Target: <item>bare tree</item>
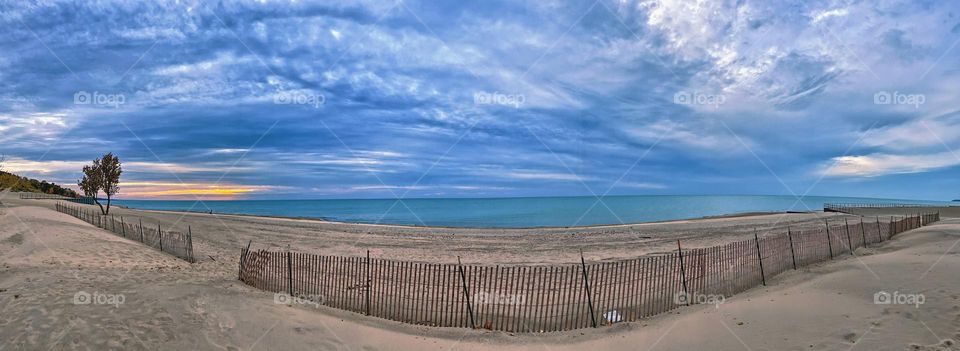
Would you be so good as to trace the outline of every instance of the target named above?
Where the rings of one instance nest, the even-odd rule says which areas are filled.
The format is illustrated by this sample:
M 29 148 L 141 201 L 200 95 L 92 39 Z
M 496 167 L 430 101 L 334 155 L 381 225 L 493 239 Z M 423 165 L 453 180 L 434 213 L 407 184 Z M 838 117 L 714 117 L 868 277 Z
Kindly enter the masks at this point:
M 112 198 L 115 195 L 119 192 L 119 181 L 122 170 L 121 164 L 118 158 L 111 153 L 108 153 L 100 158 L 93 160 L 92 164 L 83 167 L 83 177 L 78 181 L 78 185 L 86 197 L 92 197 L 94 201 L 101 209 L 101 213 L 105 215 L 109 214 Z M 101 190 L 105 193 L 107 200 L 106 208 L 99 202 L 99 193 Z

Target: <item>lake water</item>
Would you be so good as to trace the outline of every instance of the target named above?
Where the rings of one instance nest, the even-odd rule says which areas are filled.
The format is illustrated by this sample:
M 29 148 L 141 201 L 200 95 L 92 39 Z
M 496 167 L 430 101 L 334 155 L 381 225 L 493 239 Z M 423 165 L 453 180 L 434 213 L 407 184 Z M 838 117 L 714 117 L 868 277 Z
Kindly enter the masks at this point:
M 401 202 L 391 199 L 289 200 L 181 201 L 141 200 L 115 200 L 116 204 L 139 209 L 190 211 L 238 214 L 315 218 L 347 222 L 393 224 L 425 226 L 476 227 L 515 227 L 574 226 L 631 223 L 693 218 L 746 212 L 822 210 L 824 202 L 887 203 L 891 202 L 949 204 L 948 202 L 863 198 L 808 196 L 798 203 L 793 196 L 685 196 L 607 196 L 600 203 L 593 197 L 470 198 L 405 199 Z

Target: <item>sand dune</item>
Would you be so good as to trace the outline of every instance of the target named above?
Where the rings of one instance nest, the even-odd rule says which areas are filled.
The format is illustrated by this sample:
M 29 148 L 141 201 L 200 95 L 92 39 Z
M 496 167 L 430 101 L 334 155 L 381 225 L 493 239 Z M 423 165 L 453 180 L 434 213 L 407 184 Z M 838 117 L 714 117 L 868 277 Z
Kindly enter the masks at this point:
M 439 329 L 406 325 L 322 307 L 275 304 L 272 295 L 236 282 L 236 260 L 225 243 L 240 243 L 249 233 L 202 240 L 197 253 L 214 256 L 193 265 L 116 236 L 49 209 L 5 200 L 0 215 L 0 348 L 5 350 L 62 349 L 187 349 L 212 350 L 280 349 L 301 350 L 443 350 L 447 349 L 554 350 L 608 349 L 613 350 L 839 350 L 888 349 L 955 350 L 960 333 L 960 280 L 955 273 L 960 267 L 957 243 L 960 238 L 960 220 L 949 219 L 932 226 L 905 233 L 881 247 L 857 251 L 858 255 L 776 276 L 768 286 L 731 297 L 719 306 L 695 306 L 635 323 L 570 332 L 526 335 L 459 329 Z M 924 294 L 925 302 L 919 305 L 874 305 L 873 295 L 879 291 L 902 294 Z M 264 220 L 243 219 L 248 226 L 259 228 L 261 236 L 276 235 L 286 240 L 306 238 L 281 232 L 287 227 L 269 227 Z M 79 293 L 90 293 L 91 304 L 74 304 Z

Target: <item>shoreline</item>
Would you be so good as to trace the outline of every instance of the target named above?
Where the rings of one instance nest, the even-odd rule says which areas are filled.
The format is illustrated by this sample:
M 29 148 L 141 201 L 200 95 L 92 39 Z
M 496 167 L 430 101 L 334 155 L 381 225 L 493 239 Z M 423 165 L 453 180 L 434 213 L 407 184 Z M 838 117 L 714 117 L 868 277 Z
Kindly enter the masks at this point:
M 859 221 L 862 217 L 848 214 L 816 212 L 795 213 L 785 212 L 751 212 L 682 220 L 579 227 L 493 228 L 433 227 L 337 222 L 308 218 L 288 218 L 252 215 L 158 210 L 143 210 L 115 207 L 111 212 L 118 220 L 139 221 L 151 228 L 160 224 L 165 231 L 192 232 L 198 260 L 232 260 L 250 242 L 254 248 L 287 248 L 297 252 L 341 256 L 365 256 L 369 250 L 372 258 L 397 259 L 427 263 L 457 263 L 458 256 L 465 264 L 542 265 L 579 262 L 581 250 L 588 261 L 614 261 L 676 250 L 677 240 L 681 241 L 684 248 L 704 248 L 753 238 L 757 232 L 761 236 L 784 233 L 790 228 L 795 231 L 823 229 L 825 219 L 835 225 L 846 220 Z M 14 200 L 17 204 L 52 208 L 56 201 Z M 97 211 L 96 206 L 76 204 L 90 211 Z
M 449 229 L 480 230 L 565 230 L 614 228 L 630 226 L 639 226 L 653 224 L 682 223 L 692 221 L 716 219 L 731 219 L 783 214 L 798 214 L 823 213 L 823 211 L 758 211 L 738 212 L 726 214 L 677 219 L 673 219 L 643 222 L 636 222 L 616 224 L 605 224 L 570 226 L 540 226 L 518 227 L 491 227 L 469 226 L 430 226 L 382 223 L 369 223 L 340 221 L 314 217 L 285 216 L 273 215 L 249 214 L 202 211 L 168 210 L 146 209 L 116 205 L 112 207 L 135 211 L 161 213 L 246 217 L 298 221 L 306 221 L 333 224 L 408 229 Z

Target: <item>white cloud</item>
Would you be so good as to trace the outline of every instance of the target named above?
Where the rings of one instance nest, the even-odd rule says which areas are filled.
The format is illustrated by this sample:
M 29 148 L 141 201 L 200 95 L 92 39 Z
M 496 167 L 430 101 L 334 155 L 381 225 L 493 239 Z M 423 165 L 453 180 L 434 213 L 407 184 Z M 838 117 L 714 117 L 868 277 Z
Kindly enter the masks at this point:
M 919 119 L 900 124 L 874 130 L 867 134 L 862 141 L 864 145 L 881 147 L 894 150 L 904 150 L 928 147 L 942 148 L 941 140 L 949 146 L 960 141 L 960 113 L 951 113 L 946 115 L 932 118 Z
M 572 173 L 563 173 L 549 172 L 526 170 L 519 171 L 515 171 L 505 172 L 501 174 L 502 177 L 527 180 L 544 180 L 567 181 L 583 181 L 589 179 Z
M 19 158 L 13 158 L 6 160 L 3 164 L 3 170 L 9 172 L 22 175 L 27 174 L 48 174 L 56 172 L 67 172 L 74 171 L 79 172 L 83 166 L 89 163 L 85 161 L 32 161 Z
M 623 187 L 643 189 L 666 189 L 670 187 L 666 185 L 658 183 L 644 182 L 620 182 L 616 184 L 616 187 Z
M 821 11 L 816 12 L 811 15 L 812 19 L 812 23 L 816 24 L 822 21 L 831 17 L 844 17 L 848 15 L 848 10 L 844 8 L 840 9 L 836 9 Z
M 34 161 L 18 158 L 12 158 L 5 161 L 3 165 L 6 172 L 29 174 L 31 173 L 42 174 L 48 174 L 56 172 L 80 172 L 83 166 L 90 164 L 90 161 L 72 161 L 56 160 Z M 159 172 L 182 173 L 207 172 L 223 172 L 228 168 L 217 166 L 205 166 L 173 163 L 153 162 L 123 162 L 122 167 L 125 172 Z M 233 170 L 246 169 L 238 167 L 234 167 Z
M 55 112 L 51 113 L 30 113 L 18 115 L 0 114 L 0 141 L 32 139 L 40 141 L 48 141 L 56 138 L 64 131 L 68 129 L 67 120 L 67 114 L 60 112 Z
M 248 170 L 250 169 L 245 167 L 213 166 L 194 165 L 174 163 L 156 162 L 125 162 L 122 164 L 124 171 L 135 172 L 167 172 L 176 174 L 183 173 L 212 172 L 224 172 L 228 169 L 235 171 Z
M 224 148 L 220 149 L 215 149 L 209 152 L 212 154 L 224 154 L 243 153 L 251 151 L 249 150 L 251 149 L 243 148 Z
M 660 120 L 646 125 L 626 128 L 626 133 L 646 143 L 652 143 L 658 140 L 665 144 L 674 143 L 686 147 L 702 150 L 709 150 L 713 156 L 718 152 L 723 153 L 728 153 L 732 151 L 741 152 L 744 146 L 721 125 L 717 130 L 693 129 L 703 123 L 696 123 L 682 124 L 667 120 Z M 753 143 L 745 136 L 740 136 L 744 143 L 751 147 Z
M 891 174 L 914 173 L 919 173 L 952 166 L 960 165 L 960 158 L 950 152 L 944 152 L 936 154 L 918 155 L 871 154 L 869 155 L 833 157 L 830 165 L 825 165 L 820 171 L 823 175 L 839 177 L 873 177 Z

